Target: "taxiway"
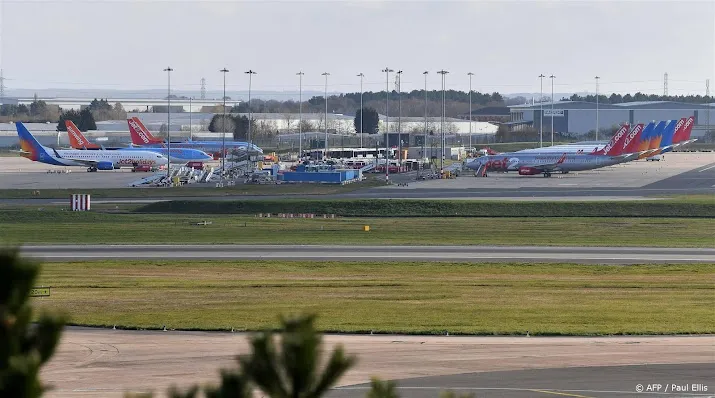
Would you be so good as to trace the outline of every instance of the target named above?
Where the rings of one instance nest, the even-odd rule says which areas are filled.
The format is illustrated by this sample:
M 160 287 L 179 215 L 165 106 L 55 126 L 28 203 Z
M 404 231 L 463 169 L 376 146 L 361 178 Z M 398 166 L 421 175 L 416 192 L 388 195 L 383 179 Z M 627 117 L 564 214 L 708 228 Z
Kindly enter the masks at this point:
M 29 245 L 21 247 L 21 254 L 45 261 L 124 259 L 250 259 L 270 260 L 274 259 L 332 261 L 434 261 L 499 262 L 566 262 L 588 264 L 686 263 L 715 263 L 715 249 L 701 248 L 646 248 L 624 247 L 578 247 L 474 246 L 355 246 L 309 245 L 56 245 L 40 246 Z

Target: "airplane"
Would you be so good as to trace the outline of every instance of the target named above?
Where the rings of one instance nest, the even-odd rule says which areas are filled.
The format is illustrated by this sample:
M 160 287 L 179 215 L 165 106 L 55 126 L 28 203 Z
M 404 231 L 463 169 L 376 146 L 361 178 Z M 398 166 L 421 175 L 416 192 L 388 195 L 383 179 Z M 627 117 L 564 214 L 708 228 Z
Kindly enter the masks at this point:
M 519 175 L 530 175 L 541 174 L 545 177 L 550 177 L 553 172 L 567 173 L 573 171 L 579 171 L 590 170 L 619 164 L 632 158 L 632 154 L 623 152 L 624 142 L 628 136 L 627 127 L 622 129 L 606 144 L 607 151 L 592 154 L 564 153 L 522 153 L 516 152 L 497 155 L 490 155 L 478 158 L 466 164 L 467 167 L 473 169 L 486 178 L 488 171 L 518 171 Z
M 221 156 L 222 149 L 225 148 L 227 153 L 235 151 L 262 154 L 263 150 L 257 146 L 250 143 L 230 140 L 225 141 L 225 145 L 220 141 L 190 141 L 171 142 L 171 147 L 184 148 L 192 148 L 199 149 L 207 153 L 214 154 L 216 158 Z M 166 144 L 164 140 L 155 138 L 137 117 L 132 117 L 127 120 L 133 144 L 144 147 L 154 147 Z
M 172 163 L 185 164 L 188 162 L 205 162 L 213 159 L 213 157 L 202 151 L 196 149 L 184 148 L 172 148 L 170 159 Z M 104 147 L 91 143 L 81 132 L 71 120 L 66 120 L 65 122 L 71 147 L 75 149 L 105 149 Z M 159 153 L 166 157 L 168 156 L 167 152 L 167 148 L 162 147 L 156 148 L 148 147 L 144 148 L 136 147 L 129 147 L 127 148 L 109 148 L 109 150 L 115 150 L 120 149 L 128 151 L 149 151 Z
M 168 159 L 162 155 L 151 151 L 128 151 L 120 149 L 111 151 L 60 150 L 42 146 L 27 129 L 22 122 L 16 122 L 16 127 L 20 141 L 21 150 L 20 155 L 31 160 L 53 165 L 64 166 L 86 166 L 88 172 L 95 172 L 99 170 L 112 170 L 124 167 L 135 167 L 141 165 L 154 166 L 167 165 Z
M 605 149 L 609 142 L 613 142 L 613 138 L 607 142 L 586 142 L 551 146 L 538 148 L 533 148 L 516 151 L 513 153 L 551 153 L 586 154 L 603 154 Z M 620 136 L 629 132 L 630 127 L 629 123 L 623 123 L 615 133 L 613 137 Z M 484 152 L 491 155 L 495 155 L 498 154 L 489 148 L 487 148 Z

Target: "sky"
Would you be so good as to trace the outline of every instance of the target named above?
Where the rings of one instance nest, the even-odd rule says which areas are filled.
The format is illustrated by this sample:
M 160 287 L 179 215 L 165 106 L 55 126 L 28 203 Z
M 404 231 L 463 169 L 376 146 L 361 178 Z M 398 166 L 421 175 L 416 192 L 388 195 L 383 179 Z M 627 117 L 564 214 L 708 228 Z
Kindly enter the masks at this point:
M 472 72 L 472 90 L 485 92 L 518 93 L 541 91 L 539 75 L 544 73 L 543 93 L 551 93 L 550 75 L 554 75 L 555 92 L 595 92 L 597 75 L 601 93 L 663 93 L 663 74 L 669 73 L 669 94 L 705 94 L 705 79 L 711 79 L 711 93 L 715 93 L 715 0 L 687 1 L 371 1 L 303 1 L 51 0 L 0 0 L 0 61 L 8 88 L 96 88 L 133 90 L 166 88 L 167 82 L 166 66 L 172 66 L 171 83 L 174 89 L 199 91 L 201 78 L 206 78 L 208 90 L 221 89 L 223 76 L 219 70 L 225 67 L 230 70 L 226 77 L 228 91 L 248 89 L 248 69 L 254 70 L 252 90 L 291 91 L 298 90 L 298 71 L 303 71 L 303 90 L 323 90 L 327 71 L 329 92 L 356 92 L 360 90 L 359 73 L 364 73 L 364 91 L 384 90 L 386 77 L 382 69 L 402 70 L 402 91 L 424 88 L 424 71 L 428 71 L 427 89 L 441 89 L 439 70 L 447 70 L 446 89 L 469 90 L 468 72 Z M 394 89 L 394 75 L 390 75 L 390 86 Z

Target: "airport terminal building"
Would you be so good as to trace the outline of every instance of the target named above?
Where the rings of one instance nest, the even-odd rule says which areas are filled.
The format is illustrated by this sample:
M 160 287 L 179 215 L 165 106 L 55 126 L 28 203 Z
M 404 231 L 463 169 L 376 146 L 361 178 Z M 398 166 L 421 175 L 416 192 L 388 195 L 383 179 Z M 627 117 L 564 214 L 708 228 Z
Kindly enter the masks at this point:
M 642 101 L 617 104 L 598 104 L 598 124 L 601 130 L 609 130 L 614 126 L 627 122 L 631 124 L 638 123 L 645 123 L 657 120 L 679 119 L 684 117 L 695 116 L 695 126 L 692 133 L 694 137 L 701 137 L 711 127 L 715 124 L 715 104 L 695 104 L 665 101 Z M 510 106 L 511 121 L 506 124 L 514 131 L 519 131 L 529 126 L 539 130 L 543 122 L 543 131 L 551 133 L 552 119 L 554 133 L 583 134 L 596 130 L 597 107 L 595 102 L 573 101 L 559 101 L 552 103 L 533 104 Z

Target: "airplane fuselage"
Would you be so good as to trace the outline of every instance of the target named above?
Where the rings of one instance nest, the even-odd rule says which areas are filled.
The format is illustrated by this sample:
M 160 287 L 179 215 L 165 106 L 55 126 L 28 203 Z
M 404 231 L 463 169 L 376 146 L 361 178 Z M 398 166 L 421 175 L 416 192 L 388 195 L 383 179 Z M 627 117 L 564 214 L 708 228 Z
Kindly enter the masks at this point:
M 533 165 L 553 164 L 556 165 L 554 170 L 564 172 L 591 170 L 617 164 L 623 162 L 623 158 L 603 155 L 591 155 L 575 154 L 567 155 L 561 163 L 557 164 L 565 153 L 556 153 L 552 154 L 546 153 L 533 154 L 521 153 L 506 153 L 504 154 L 483 156 L 467 164 L 467 167 L 472 169 L 477 170 L 481 167 L 486 167 L 486 171 L 518 171 L 522 168 L 527 168 Z
M 87 164 L 73 159 L 89 161 L 94 161 L 107 165 L 111 164 L 112 168 L 117 169 L 123 167 L 133 167 L 139 165 L 157 166 L 166 164 L 166 158 L 159 154 L 149 151 L 120 150 L 106 151 L 68 150 L 56 150 L 56 152 L 50 148 L 45 147 L 45 152 L 40 151 L 36 156 L 33 154 L 23 154 L 23 156 L 42 163 L 60 166 L 87 166 Z M 60 156 L 54 156 L 55 153 Z

